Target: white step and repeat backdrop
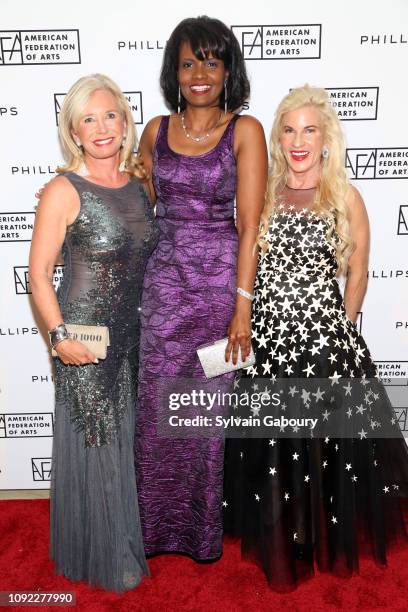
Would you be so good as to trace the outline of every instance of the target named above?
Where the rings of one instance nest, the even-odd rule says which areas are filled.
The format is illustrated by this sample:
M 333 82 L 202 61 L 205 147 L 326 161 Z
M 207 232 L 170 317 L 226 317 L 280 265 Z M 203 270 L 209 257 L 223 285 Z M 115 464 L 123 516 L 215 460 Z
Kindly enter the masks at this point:
M 260 119 L 269 136 L 275 107 L 291 87 L 307 83 L 327 88 L 344 127 L 348 147 L 346 163 L 352 179 L 366 201 L 372 229 L 369 284 L 359 323 L 389 390 L 395 396 L 401 428 L 408 430 L 406 386 L 408 375 L 408 204 L 407 189 L 408 167 L 408 124 L 406 120 L 408 39 L 408 2 L 404 0 L 369 0 L 334 3 L 324 0 L 269 2 L 259 0 L 227 2 L 189 0 L 142 3 L 126 0 L 115 3 L 99 0 L 63 5 L 52 0 L 2 0 L 0 6 L 0 297 L 0 489 L 48 488 L 53 427 L 53 379 L 49 354 L 39 324 L 31 309 L 27 265 L 36 204 L 34 192 L 52 177 L 61 157 L 57 139 L 58 114 L 65 92 L 79 76 L 101 71 L 115 79 L 126 93 L 139 134 L 150 117 L 166 112 L 159 90 L 158 79 L 166 37 L 182 18 L 204 14 L 219 18 L 232 27 L 241 44 L 252 83 L 252 95 L 246 110 Z M 55 269 L 56 286 L 64 272 L 61 265 Z

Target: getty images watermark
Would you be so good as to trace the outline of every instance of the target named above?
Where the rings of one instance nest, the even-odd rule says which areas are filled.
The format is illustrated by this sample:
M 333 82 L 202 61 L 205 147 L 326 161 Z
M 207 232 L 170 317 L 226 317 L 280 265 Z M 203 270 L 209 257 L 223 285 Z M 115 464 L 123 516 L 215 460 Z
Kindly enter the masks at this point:
M 268 413 L 262 416 L 258 416 L 262 408 L 267 409 L 281 407 L 281 395 L 277 392 L 271 394 L 267 391 L 247 393 L 225 392 L 218 391 L 214 392 L 193 389 L 189 392 L 175 393 L 170 393 L 168 406 L 170 411 L 178 411 L 184 408 L 198 408 L 202 411 L 208 412 L 221 408 L 227 409 L 248 408 L 250 413 L 245 417 L 232 414 L 228 416 L 217 414 L 213 416 L 201 413 L 194 416 L 188 416 L 177 414 L 170 415 L 168 421 L 169 427 L 184 428 L 220 428 L 224 430 L 231 430 L 235 428 L 244 428 L 277 427 L 282 431 L 287 427 L 314 429 L 318 421 L 318 418 L 288 418 L 282 414 L 278 416 Z
M 304 438 L 308 437 L 355 438 L 359 439 L 401 437 L 398 414 L 394 410 L 384 387 L 378 379 L 355 378 L 347 379 L 336 376 L 325 379 L 255 379 L 245 378 L 237 379 L 227 387 L 215 379 L 205 380 L 173 378 L 161 382 L 157 434 L 163 437 L 209 437 L 213 436 L 270 438 L 271 436 Z M 399 400 L 399 406 L 408 405 L 408 387 L 402 387 L 400 392 L 406 395 Z

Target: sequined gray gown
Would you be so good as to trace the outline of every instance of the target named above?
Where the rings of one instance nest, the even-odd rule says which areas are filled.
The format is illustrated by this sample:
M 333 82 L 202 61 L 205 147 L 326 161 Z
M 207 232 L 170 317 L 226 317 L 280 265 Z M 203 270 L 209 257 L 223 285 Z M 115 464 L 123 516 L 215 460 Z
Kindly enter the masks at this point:
M 133 457 L 134 416 L 139 336 L 139 307 L 142 282 L 146 261 L 156 242 L 156 228 L 153 218 L 153 211 L 142 186 L 134 179 L 121 188 L 106 188 L 90 182 L 73 173 L 66 173 L 66 177 L 78 192 L 81 206 L 78 218 L 68 227 L 62 251 L 65 264 L 64 277 L 58 293 L 58 298 L 65 323 L 107 325 L 111 333 L 107 359 L 96 365 L 67 366 L 55 358 L 56 380 L 55 424 L 51 494 L 51 532 L 50 555 L 55 563 L 55 571 L 73 580 L 84 580 L 93 585 L 120 592 L 133 588 L 148 571 L 144 553 L 139 516 Z

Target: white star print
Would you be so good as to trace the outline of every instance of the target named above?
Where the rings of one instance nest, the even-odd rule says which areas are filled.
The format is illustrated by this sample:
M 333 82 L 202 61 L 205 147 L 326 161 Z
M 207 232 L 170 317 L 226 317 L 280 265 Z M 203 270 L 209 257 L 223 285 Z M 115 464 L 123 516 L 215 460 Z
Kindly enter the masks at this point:
M 308 363 L 306 368 L 302 370 L 302 371 L 306 373 L 306 377 L 312 376 L 314 374 L 313 369 L 315 368 L 315 364 L 312 364 Z
M 345 391 L 345 396 L 350 395 L 351 397 L 351 392 L 352 388 L 350 382 L 348 382 L 347 386 L 343 386 L 343 388 Z
M 316 399 L 316 403 L 324 398 L 324 392 L 321 391 L 319 386 L 317 390 L 314 394 L 313 392 L 312 395 L 314 395 Z
M 338 381 L 341 377 L 342 376 L 337 373 L 337 369 L 333 374 L 334 375 L 327 377 L 332 380 L 332 385 L 337 384 L 338 384 Z
M 356 376 L 364 380 L 366 364 L 370 365 L 370 356 L 356 329 L 347 321 L 336 277 L 337 268 L 335 223 L 331 211 L 321 215 L 308 210 L 301 211 L 297 202 L 283 200 L 282 206 L 273 212 L 270 226 L 266 238 L 270 249 L 261 253 L 259 269 L 254 289 L 256 297 L 252 325 L 254 332 L 253 345 L 258 350 L 257 365 L 245 377 L 266 376 L 273 383 L 281 376 L 305 378 L 316 377 L 329 378 L 331 385 L 341 385 L 344 397 L 350 397 L 349 405 L 342 405 L 349 419 L 369 413 L 367 422 L 370 423 L 370 404 L 377 400 L 372 393 L 366 396 L 359 407 L 352 400 L 354 388 L 346 379 Z M 298 393 L 301 406 L 305 409 L 321 406 L 320 419 L 331 423 L 337 411 L 337 395 L 319 389 L 312 393 L 306 389 L 292 385 L 289 389 L 286 403 L 290 406 L 289 398 L 295 400 Z M 365 474 L 355 474 L 352 462 L 345 461 L 340 464 L 349 473 L 350 481 L 357 491 Z M 324 447 L 326 451 L 333 448 L 336 453 L 335 459 L 340 461 L 339 445 L 326 435 Z M 321 468 L 328 477 L 328 464 L 336 468 L 329 454 L 327 458 L 321 457 Z M 280 472 L 272 459 L 263 469 L 273 477 Z M 360 424 L 356 431 L 357 441 L 370 436 Z M 290 454 L 300 468 L 303 455 L 293 450 Z M 330 513 L 328 520 L 335 526 L 338 521 L 338 517 Z M 326 239 L 328 230 L 333 231 L 333 244 Z M 305 486 L 310 480 L 310 474 L 303 475 Z M 283 490 L 285 502 L 289 500 L 291 494 Z M 295 540 L 300 538 L 300 532 L 292 532 Z M 278 442 L 268 442 L 272 447 Z

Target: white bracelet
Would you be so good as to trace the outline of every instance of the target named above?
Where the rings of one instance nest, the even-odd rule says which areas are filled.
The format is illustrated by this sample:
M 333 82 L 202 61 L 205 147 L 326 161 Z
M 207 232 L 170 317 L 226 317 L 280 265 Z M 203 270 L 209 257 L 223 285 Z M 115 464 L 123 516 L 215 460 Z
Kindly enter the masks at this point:
M 237 287 L 236 292 L 243 297 L 244 297 L 252 301 L 255 299 L 255 296 L 240 287 Z

